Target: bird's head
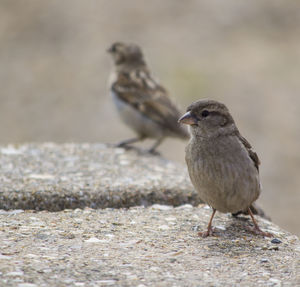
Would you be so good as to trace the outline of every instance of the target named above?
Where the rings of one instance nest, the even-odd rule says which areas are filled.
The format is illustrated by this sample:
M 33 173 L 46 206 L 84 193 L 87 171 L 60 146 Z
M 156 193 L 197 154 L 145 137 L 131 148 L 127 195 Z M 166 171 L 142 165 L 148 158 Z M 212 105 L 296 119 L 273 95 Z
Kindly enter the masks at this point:
M 144 63 L 143 56 L 141 49 L 138 45 L 134 44 L 127 44 L 119 42 L 115 42 L 117 43 L 112 44 L 110 48 L 106 51 L 111 54 L 116 65 L 120 65 L 125 63 L 132 64 L 137 64 Z
M 186 124 L 190 126 L 190 130 L 193 136 L 205 138 L 210 137 L 229 134 L 233 132 L 236 128 L 234 121 L 227 108 L 224 104 L 213 100 L 200 100 L 190 105 L 187 109 L 187 112 L 179 119 L 179 123 Z

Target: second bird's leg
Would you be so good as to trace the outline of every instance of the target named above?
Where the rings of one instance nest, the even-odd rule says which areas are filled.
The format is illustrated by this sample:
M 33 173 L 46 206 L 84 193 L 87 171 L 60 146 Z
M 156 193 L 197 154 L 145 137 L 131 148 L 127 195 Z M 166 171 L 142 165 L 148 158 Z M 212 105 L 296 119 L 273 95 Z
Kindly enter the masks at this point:
M 152 147 L 148 150 L 149 152 L 150 153 L 156 154 L 154 153 L 156 153 L 155 149 L 161 144 L 164 139 L 163 137 L 159 138 L 158 138 Z
M 207 229 L 207 231 L 202 232 L 198 232 L 198 235 L 204 238 L 210 236 L 214 235 L 213 234 L 212 223 L 214 216 L 216 212 L 216 209 L 213 209 L 213 212 L 210 219 Z
M 141 141 L 145 139 L 145 137 L 136 137 L 134 138 L 128 139 L 120 142 L 117 144 L 115 145 L 118 147 L 124 147 L 130 144 Z
M 273 237 L 273 235 L 271 233 L 262 231 L 259 227 L 257 223 L 251 210 L 251 208 L 248 208 L 249 215 L 250 215 L 254 225 L 254 228 L 250 230 L 253 232 L 253 233 L 268 237 Z

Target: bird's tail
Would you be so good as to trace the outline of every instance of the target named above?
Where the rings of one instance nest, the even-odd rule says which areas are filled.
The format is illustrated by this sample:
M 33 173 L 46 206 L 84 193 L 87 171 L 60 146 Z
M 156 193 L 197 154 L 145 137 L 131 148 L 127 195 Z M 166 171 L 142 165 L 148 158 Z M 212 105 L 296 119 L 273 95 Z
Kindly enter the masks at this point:
M 265 213 L 262 209 L 255 204 L 252 204 L 250 207 L 251 210 L 253 214 L 258 215 L 261 217 L 265 218 L 266 219 L 271 220 L 271 218 L 267 215 Z M 235 213 L 232 213 L 233 216 L 236 217 L 241 214 L 245 215 L 249 215 L 248 209 L 247 209 L 243 211 L 239 211 Z

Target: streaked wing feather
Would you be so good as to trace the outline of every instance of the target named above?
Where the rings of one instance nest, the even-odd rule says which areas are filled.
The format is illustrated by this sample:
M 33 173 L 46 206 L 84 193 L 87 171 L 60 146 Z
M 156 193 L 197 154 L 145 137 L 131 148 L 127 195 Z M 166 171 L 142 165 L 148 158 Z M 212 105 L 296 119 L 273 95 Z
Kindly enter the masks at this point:
M 180 116 L 180 113 L 177 108 L 172 102 L 168 96 L 167 91 L 153 80 L 147 72 L 143 71 L 135 71 L 130 73 L 120 73 L 116 82 L 112 86 L 113 91 L 122 99 L 147 117 L 151 119 L 167 129 L 176 132 L 178 131 L 177 121 Z
M 252 160 L 254 164 L 258 171 L 259 171 L 260 160 L 259 159 L 257 153 L 253 151 L 251 144 L 242 136 L 239 134 L 238 133 L 238 137 L 242 143 L 245 147 L 248 152 L 249 156 Z

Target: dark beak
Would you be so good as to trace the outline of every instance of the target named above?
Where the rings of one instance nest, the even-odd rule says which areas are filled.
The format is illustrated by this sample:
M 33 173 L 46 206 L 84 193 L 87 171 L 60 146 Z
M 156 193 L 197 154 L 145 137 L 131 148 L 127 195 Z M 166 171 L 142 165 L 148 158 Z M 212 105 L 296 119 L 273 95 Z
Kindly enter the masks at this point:
M 192 115 L 190 111 L 189 111 L 183 115 L 178 121 L 180 123 L 190 125 L 196 125 L 197 123 L 197 118 Z

